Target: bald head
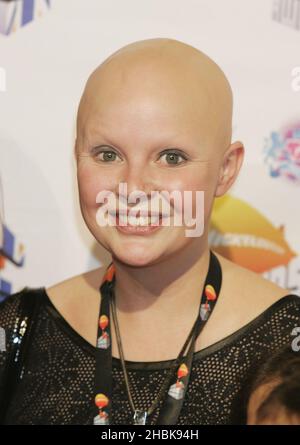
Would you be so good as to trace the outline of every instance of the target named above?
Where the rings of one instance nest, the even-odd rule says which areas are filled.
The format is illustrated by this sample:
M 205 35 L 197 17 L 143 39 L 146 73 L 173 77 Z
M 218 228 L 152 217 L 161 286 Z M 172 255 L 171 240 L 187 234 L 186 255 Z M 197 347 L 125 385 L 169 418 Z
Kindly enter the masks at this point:
M 150 145 L 152 136 L 153 143 L 166 141 L 172 135 L 194 137 L 204 157 L 212 153 L 223 153 L 231 142 L 232 120 L 232 92 L 229 83 L 220 67 L 204 53 L 189 45 L 173 39 L 157 38 L 134 42 L 123 47 L 108 57 L 90 76 L 86 84 L 79 106 L 77 120 L 77 134 L 76 149 L 80 154 L 87 145 L 95 142 L 94 135 L 101 131 L 109 131 L 112 137 L 124 143 L 129 141 L 127 132 L 135 135 L 133 142 L 139 146 L 147 140 Z

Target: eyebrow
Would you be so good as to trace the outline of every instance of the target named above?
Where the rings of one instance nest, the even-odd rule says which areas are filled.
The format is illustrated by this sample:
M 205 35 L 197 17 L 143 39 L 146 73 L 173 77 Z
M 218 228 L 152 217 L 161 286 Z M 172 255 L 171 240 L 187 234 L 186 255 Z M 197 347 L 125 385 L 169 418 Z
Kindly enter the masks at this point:
M 181 155 L 187 159 L 185 160 L 191 159 L 192 155 L 187 151 L 181 148 L 174 146 L 168 146 L 170 147 L 154 149 L 150 150 L 150 152 L 157 151 L 160 153 L 177 152 L 178 155 L 182 154 Z M 105 148 L 105 147 L 109 148 L 108 144 L 100 144 L 89 148 L 89 150 L 92 155 L 97 153 L 97 152 L 101 147 Z M 121 153 L 123 151 L 119 149 L 112 146 L 111 147 L 111 148 Z
M 180 154 L 187 157 L 187 160 L 196 160 L 201 161 L 200 159 L 203 154 L 202 149 L 200 154 L 198 151 L 201 145 L 202 144 L 198 143 L 198 150 L 196 143 L 184 141 L 184 133 L 180 133 L 178 130 L 173 132 L 153 142 L 154 148 L 150 148 L 149 154 L 154 151 L 159 152 L 175 150 Z M 91 131 L 84 131 L 83 139 L 85 143 L 84 144 L 87 150 L 93 153 L 102 146 L 108 145 L 120 153 L 125 155 L 124 150 L 121 145 L 113 141 L 110 134 L 106 131 L 105 125 L 90 125 L 85 127 Z M 203 162 L 207 162 L 206 156 L 202 161 Z M 177 137 L 178 141 L 175 140 Z
M 102 129 L 96 128 L 92 128 L 89 134 L 83 138 L 89 140 L 93 139 L 96 141 L 95 144 L 88 144 L 88 148 L 95 147 L 99 147 L 103 145 L 107 144 L 120 151 L 121 153 L 122 149 L 118 143 L 115 143 L 109 135 L 105 133 L 104 127 L 100 128 Z M 185 153 L 187 149 L 187 151 L 192 151 L 192 148 L 184 148 L 183 144 L 179 144 L 178 147 L 176 142 L 167 142 L 173 136 L 171 135 L 164 137 L 164 140 L 159 140 L 154 142 L 154 145 L 158 147 L 166 146 L 171 149 L 176 149 Z M 176 134 L 173 138 L 179 136 Z M 102 141 L 98 143 L 97 139 Z

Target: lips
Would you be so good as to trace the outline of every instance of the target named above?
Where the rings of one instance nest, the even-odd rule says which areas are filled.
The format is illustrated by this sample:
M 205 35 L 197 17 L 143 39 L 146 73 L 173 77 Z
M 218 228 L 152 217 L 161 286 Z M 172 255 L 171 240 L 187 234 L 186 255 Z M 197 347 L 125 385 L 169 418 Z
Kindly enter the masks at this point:
M 151 216 L 156 217 L 163 217 L 167 216 L 166 214 L 150 212 L 150 213 L 146 211 L 136 211 L 138 212 L 134 212 L 136 217 L 138 218 L 140 216 L 144 217 L 148 217 L 150 218 Z M 116 211 L 116 216 L 119 216 L 119 214 L 122 216 L 128 215 L 126 216 L 129 217 L 130 212 L 129 210 L 127 211 Z
M 113 210 L 109 212 L 110 215 L 114 220 L 117 228 L 121 228 L 123 230 L 130 230 L 130 232 L 136 231 L 139 232 L 144 232 L 151 231 L 164 226 L 165 217 L 169 218 L 169 214 L 161 213 L 154 212 L 152 213 L 145 210 L 136 210 L 131 212 L 132 208 L 127 210 L 121 210 L 115 210 L 115 214 Z
M 159 214 L 149 216 L 149 214 L 142 215 L 134 217 L 135 216 L 129 216 L 124 213 L 118 214 L 117 212 L 116 217 L 117 225 L 119 225 L 121 220 L 123 226 L 125 224 L 126 225 L 138 227 L 139 227 L 141 223 L 142 226 L 155 226 L 160 225 L 162 218 Z M 140 224 L 137 223 L 139 220 Z

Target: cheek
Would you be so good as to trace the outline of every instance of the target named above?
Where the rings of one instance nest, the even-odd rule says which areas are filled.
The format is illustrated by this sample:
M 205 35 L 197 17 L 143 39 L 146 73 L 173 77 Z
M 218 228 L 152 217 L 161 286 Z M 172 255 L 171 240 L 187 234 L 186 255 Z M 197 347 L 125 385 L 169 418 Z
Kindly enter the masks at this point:
M 96 198 L 99 192 L 104 190 L 109 189 L 109 179 L 104 175 L 99 173 L 99 171 L 91 166 L 86 165 L 78 168 L 77 173 L 78 188 L 79 192 L 80 200 L 82 207 L 88 210 L 92 210 L 96 211 L 99 205 L 96 201 Z
M 154 190 L 165 190 L 169 192 L 178 191 L 181 196 L 181 200 L 184 204 L 187 195 L 189 200 L 192 205 L 192 212 L 194 218 L 196 215 L 196 205 L 198 205 L 196 197 L 196 191 L 204 191 L 204 212 L 206 216 L 209 213 L 212 203 L 214 187 L 212 174 L 211 176 L 206 168 L 200 169 L 198 165 L 197 168 L 186 171 L 179 172 L 176 176 L 160 182 Z M 81 207 L 83 212 L 89 213 L 89 216 L 95 215 L 99 207 L 99 203 L 96 202 L 96 197 L 100 191 L 109 190 L 116 190 L 116 179 L 112 173 L 101 170 L 94 165 L 82 160 L 77 169 L 77 177 L 79 194 Z M 171 201 L 171 205 L 177 210 L 176 202 Z M 185 196 L 183 192 L 190 192 Z
M 196 206 L 199 205 L 200 198 L 197 198 L 196 192 L 199 191 L 204 192 L 203 198 L 204 200 L 204 214 L 207 215 L 209 214 L 213 201 L 214 195 L 214 177 L 206 171 L 202 171 L 202 172 L 198 170 L 197 172 L 187 172 L 175 181 L 169 184 L 168 190 L 179 190 L 182 197 L 182 201 L 186 203 L 189 207 L 191 202 L 192 208 L 193 217 L 196 217 Z M 185 194 L 184 192 L 190 192 Z

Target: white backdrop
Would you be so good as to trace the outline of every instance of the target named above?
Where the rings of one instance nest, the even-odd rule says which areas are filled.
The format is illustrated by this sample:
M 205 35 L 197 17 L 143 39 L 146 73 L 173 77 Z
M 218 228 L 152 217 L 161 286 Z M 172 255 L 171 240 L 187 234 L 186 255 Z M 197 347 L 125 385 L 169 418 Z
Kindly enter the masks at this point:
M 169 37 L 183 41 L 204 51 L 220 65 L 228 77 L 234 92 L 233 140 L 243 140 L 246 150 L 246 157 L 239 178 L 230 191 L 226 206 L 214 218 L 221 236 L 213 245 L 216 250 L 298 293 L 300 289 L 300 210 L 300 135 L 296 131 L 300 126 L 300 81 L 297 76 L 300 59 L 300 0 L 283 1 L 261 0 L 109 0 L 52 0 L 50 8 L 41 1 L 34 2 L 34 20 L 22 27 L 19 11 L 9 34 L 5 35 L 12 14 L 0 0 L 0 78 L 0 131 L 1 221 L 12 237 L 12 247 L 4 246 L 3 231 L 0 265 L 0 278 L 3 291 L 15 292 L 24 286 L 45 286 L 94 268 L 110 256 L 95 242 L 85 225 L 80 213 L 73 155 L 76 109 L 86 80 L 92 70 L 114 51 L 128 43 L 146 38 Z M 291 152 L 288 161 L 271 151 L 270 138 L 272 131 L 284 138 L 282 151 L 289 145 Z M 269 158 L 276 167 L 277 176 L 272 177 L 265 161 L 264 145 L 269 146 Z M 243 209 L 250 214 L 250 227 L 243 226 L 249 219 L 242 216 Z M 243 239 L 225 234 L 246 234 Z M 21 9 L 23 0 L 17 0 Z M 265 264 L 258 262 L 264 257 Z

